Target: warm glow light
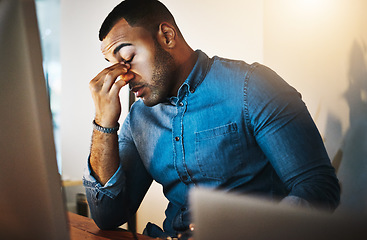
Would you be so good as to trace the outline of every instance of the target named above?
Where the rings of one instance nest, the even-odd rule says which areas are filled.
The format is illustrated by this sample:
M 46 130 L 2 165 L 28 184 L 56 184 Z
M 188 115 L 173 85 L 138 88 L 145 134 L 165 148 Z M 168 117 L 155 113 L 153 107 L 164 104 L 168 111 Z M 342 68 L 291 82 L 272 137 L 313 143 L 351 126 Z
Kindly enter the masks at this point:
M 335 2 L 331 0 L 292 0 L 294 1 L 289 1 L 291 2 L 296 5 L 297 5 L 298 9 L 299 9 L 306 12 L 314 12 L 316 13 L 327 12 L 328 8 L 330 8 L 332 3 Z
M 288 9 L 289 13 L 293 15 L 295 19 L 304 19 L 301 21 L 310 21 L 314 23 L 322 22 L 331 17 L 335 12 L 337 6 L 340 5 L 340 1 L 330 0 L 278 0 L 284 8 Z M 269 1 L 271 0 L 266 0 Z
M 301 5 L 306 8 L 319 8 L 324 7 L 327 3 L 331 3 L 333 1 L 327 0 L 296 0 L 295 2 Z

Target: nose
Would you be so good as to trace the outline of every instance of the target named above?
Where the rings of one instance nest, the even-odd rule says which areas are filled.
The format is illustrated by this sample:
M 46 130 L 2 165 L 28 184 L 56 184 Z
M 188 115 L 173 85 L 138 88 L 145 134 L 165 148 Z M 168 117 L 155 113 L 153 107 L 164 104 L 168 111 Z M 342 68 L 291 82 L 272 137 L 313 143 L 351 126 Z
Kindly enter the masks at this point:
M 133 72 L 134 76 L 129 82 L 129 90 L 131 91 L 134 87 L 138 86 L 143 85 L 142 78 L 140 75 L 135 72 Z

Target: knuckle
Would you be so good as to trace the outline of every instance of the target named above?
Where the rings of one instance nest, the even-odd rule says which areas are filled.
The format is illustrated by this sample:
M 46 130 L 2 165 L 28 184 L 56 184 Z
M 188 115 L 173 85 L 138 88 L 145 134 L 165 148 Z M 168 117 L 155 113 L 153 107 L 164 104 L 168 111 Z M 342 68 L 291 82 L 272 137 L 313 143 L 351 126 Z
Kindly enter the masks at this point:
M 113 72 L 108 72 L 105 77 L 106 82 L 108 80 L 110 80 L 114 78 L 114 76 Z
M 98 92 L 100 90 L 100 86 L 96 83 L 94 82 L 90 82 L 89 85 L 89 89 L 94 92 Z
M 95 92 L 97 92 L 98 91 L 96 87 L 94 86 L 89 86 L 90 91 Z
M 89 84 L 89 88 L 90 90 L 94 90 L 95 88 L 95 83 L 91 81 Z

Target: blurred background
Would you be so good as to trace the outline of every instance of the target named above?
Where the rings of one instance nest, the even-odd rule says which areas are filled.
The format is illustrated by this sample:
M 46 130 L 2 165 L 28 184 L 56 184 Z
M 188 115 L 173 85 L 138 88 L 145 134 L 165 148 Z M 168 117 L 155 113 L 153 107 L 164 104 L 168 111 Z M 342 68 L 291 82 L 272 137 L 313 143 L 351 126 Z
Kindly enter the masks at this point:
M 342 202 L 338 211 L 351 211 L 367 213 L 367 189 L 364 185 L 367 181 L 367 109 L 367 14 L 367 1 L 361 0 L 214 0 L 162 0 L 175 16 L 177 23 L 188 43 L 194 49 L 201 49 L 210 56 L 217 55 L 223 57 L 242 60 L 248 63 L 259 62 L 268 66 L 274 70 L 300 92 L 322 136 L 328 152 L 342 185 Z M 67 190 L 68 208 L 76 210 L 76 195 L 84 191 L 81 181 L 89 152 L 94 109 L 88 86 L 89 81 L 108 65 L 100 51 L 100 43 L 98 39 L 98 30 L 103 20 L 120 0 L 36 0 L 37 11 L 41 34 L 45 73 L 50 91 L 51 109 L 52 107 L 59 170 Z M 167 202 L 159 185 L 153 184 L 144 201 L 137 215 L 137 230 L 141 232 L 148 220 L 162 226 L 164 212 Z M 123 88 L 121 95 L 123 106 L 122 122 L 128 111 L 128 90 Z

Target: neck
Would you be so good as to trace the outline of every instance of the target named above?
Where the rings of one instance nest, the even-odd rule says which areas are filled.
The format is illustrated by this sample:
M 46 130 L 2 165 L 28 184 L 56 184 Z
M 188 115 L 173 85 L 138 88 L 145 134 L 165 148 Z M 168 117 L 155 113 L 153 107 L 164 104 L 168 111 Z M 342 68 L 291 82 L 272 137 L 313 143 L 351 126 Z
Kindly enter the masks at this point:
M 190 48 L 188 48 L 185 52 L 181 51 L 179 56 L 175 58 L 176 61 L 177 71 L 175 75 L 176 79 L 175 80 L 176 83 L 172 93 L 172 95 L 177 96 L 178 91 L 180 87 L 185 81 L 191 72 L 197 60 L 198 54 Z

